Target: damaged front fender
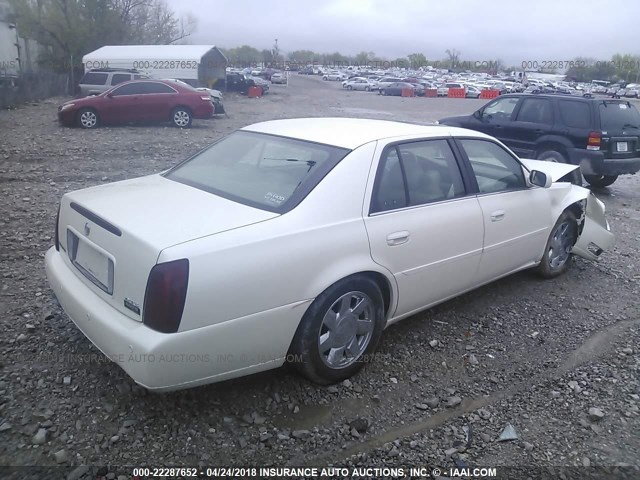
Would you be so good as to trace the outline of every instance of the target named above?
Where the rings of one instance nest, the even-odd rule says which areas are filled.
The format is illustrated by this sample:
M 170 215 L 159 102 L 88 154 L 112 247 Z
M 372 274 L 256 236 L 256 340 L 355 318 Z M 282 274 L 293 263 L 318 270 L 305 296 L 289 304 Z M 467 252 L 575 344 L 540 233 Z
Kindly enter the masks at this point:
M 602 253 L 610 248 L 614 242 L 614 236 L 605 217 L 605 205 L 593 193 L 589 193 L 586 199 L 586 204 L 584 210 L 584 220 L 581 233 L 571 252 L 577 255 L 590 260 L 597 260 Z

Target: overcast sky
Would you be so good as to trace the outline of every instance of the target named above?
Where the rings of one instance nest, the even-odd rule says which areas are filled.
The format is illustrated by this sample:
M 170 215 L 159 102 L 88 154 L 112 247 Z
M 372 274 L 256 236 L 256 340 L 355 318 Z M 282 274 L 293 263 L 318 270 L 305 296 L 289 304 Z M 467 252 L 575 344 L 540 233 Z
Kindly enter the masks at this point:
M 323 53 L 339 52 L 345 55 L 354 55 L 362 51 L 373 51 L 377 55 L 391 60 L 412 53 L 422 53 L 430 60 L 440 60 L 446 57 L 445 50 L 455 48 L 461 52 L 461 60 L 492 60 L 499 58 L 508 65 L 520 65 L 522 61 L 546 61 L 569 60 L 581 55 L 608 61 L 613 53 L 640 54 L 640 0 L 485 0 L 212 0 L 167 0 L 170 6 L 180 15 L 190 12 L 198 18 L 198 28 L 189 41 L 194 44 L 211 44 L 225 48 L 248 44 L 259 49 L 272 48 L 276 37 L 281 53 L 305 48 Z

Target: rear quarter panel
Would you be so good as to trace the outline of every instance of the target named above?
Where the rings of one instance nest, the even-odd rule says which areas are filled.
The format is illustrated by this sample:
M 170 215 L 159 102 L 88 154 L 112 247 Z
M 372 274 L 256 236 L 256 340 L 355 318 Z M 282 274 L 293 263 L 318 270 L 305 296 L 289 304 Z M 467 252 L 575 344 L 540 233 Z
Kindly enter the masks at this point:
M 357 272 L 369 270 L 381 271 L 370 256 L 367 236 L 362 217 L 362 205 L 375 146 L 375 141 L 357 149 L 343 159 L 297 207 L 284 215 L 246 227 L 206 237 L 169 248 L 161 253 L 159 262 L 188 257 L 190 264 L 190 274 L 186 305 L 180 331 L 226 322 L 244 316 L 312 299 L 338 280 Z M 296 324 L 289 333 L 292 338 L 295 332 Z

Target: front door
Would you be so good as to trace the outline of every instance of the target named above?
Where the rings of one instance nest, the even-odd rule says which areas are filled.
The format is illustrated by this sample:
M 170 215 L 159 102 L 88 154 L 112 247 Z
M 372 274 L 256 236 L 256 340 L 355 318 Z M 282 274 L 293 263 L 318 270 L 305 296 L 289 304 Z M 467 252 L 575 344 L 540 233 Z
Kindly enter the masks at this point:
M 504 148 L 491 140 L 469 139 L 459 139 L 459 144 L 470 162 L 479 192 L 477 198 L 481 207 L 484 225 L 484 240 L 482 258 L 478 275 L 478 283 L 484 283 L 534 263 L 541 258 L 551 227 L 551 219 L 549 213 L 551 209 L 549 194 L 547 189 L 536 187 L 529 187 L 526 182 L 522 165 Z

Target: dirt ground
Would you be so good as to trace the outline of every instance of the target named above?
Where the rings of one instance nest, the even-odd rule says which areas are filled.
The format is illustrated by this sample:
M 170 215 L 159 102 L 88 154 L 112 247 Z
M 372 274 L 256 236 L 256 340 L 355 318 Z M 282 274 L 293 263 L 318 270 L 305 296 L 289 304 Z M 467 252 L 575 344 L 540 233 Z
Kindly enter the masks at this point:
M 151 394 L 136 385 L 116 364 L 110 362 L 82 335 L 52 299 L 43 270 L 43 254 L 52 244 L 55 215 L 60 195 L 71 190 L 162 171 L 237 128 L 263 120 L 309 116 L 355 116 L 427 123 L 449 115 L 472 113 L 485 100 L 382 97 L 372 93 L 343 91 L 338 83 L 294 75 L 288 87 L 274 85 L 268 95 L 257 100 L 229 94 L 224 101 L 229 116 L 194 123 L 193 129 L 181 130 L 167 126 L 119 126 L 89 131 L 60 127 L 55 120 L 58 98 L 0 113 L 0 328 L 0 466 L 63 466 L 50 470 L 0 469 L 0 477 L 31 478 L 88 477 L 131 478 L 133 466 L 290 466 L 405 467 L 440 467 L 444 475 L 456 467 L 504 467 L 497 472 L 512 478 L 541 478 L 550 469 L 571 479 L 598 473 L 603 478 L 640 478 L 640 316 L 638 299 L 640 276 L 640 177 L 626 176 L 596 194 L 606 203 L 608 219 L 618 242 L 597 264 L 576 258 L 566 276 L 545 282 L 528 272 L 513 275 L 392 326 L 383 334 L 378 359 L 349 381 L 330 387 L 319 387 L 284 369 L 175 393 Z M 516 440 L 497 441 L 507 424 L 515 428 Z

